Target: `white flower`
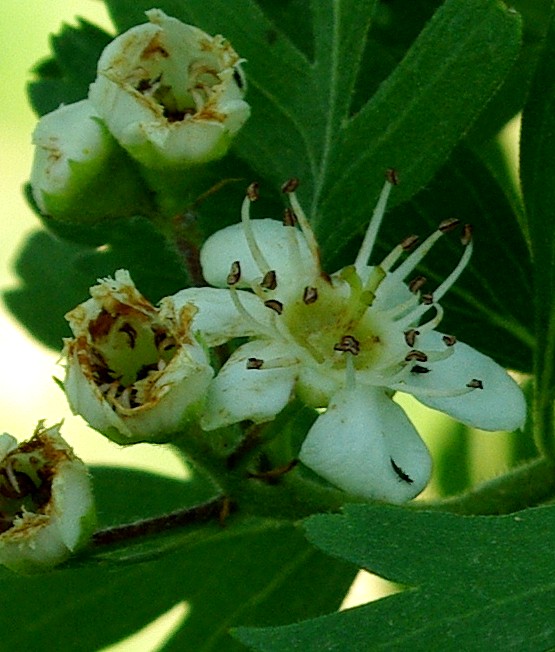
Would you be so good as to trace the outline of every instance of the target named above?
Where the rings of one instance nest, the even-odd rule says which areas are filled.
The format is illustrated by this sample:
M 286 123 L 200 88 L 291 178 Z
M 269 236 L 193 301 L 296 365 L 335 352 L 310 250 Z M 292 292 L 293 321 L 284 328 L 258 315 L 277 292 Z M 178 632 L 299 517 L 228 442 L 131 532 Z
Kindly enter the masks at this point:
M 98 62 L 98 77 L 90 88 L 89 98 L 114 136 L 129 153 L 144 165 L 152 168 L 183 167 L 216 159 L 225 154 L 233 137 L 249 117 L 250 107 L 244 100 L 245 82 L 240 66 L 241 58 L 221 35 L 213 37 L 194 27 L 167 16 L 160 9 L 150 9 L 146 14 L 150 22 L 131 28 L 106 47 Z
M 90 478 L 86 467 L 59 434 L 60 425 L 45 429 L 40 423 L 32 438 L 18 446 L 16 439 L 7 434 L 0 435 L 0 563 L 15 571 L 26 573 L 45 571 L 67 559 L 70 554 L 87 543 L 95 527 L 96 519 Z
M 308 433 L 299 455 L 302 462 L 332 483 L 358 496 L 401 502 L 417 495 L 428 481 L 432 464 L 425 446 L 400 408 L 391 399 L 397 391 L 409 393 L 425 404 L 442 411 L 471 426 L 489 430 L 512 430 L 523 426 L 526 408 L 522 391 L 506 371 L 488 357 L 436 330 L 444 313 L 439 302 L 467 265 L 473 248 L 470 226 L 462 227 L 462 256 L 446 279 L 430 293 L 421 294 L 422 276 L 407 282 L 407 277 L 443 234 L 458 228 L 458 221 L 444 221 L 417 249 L 415 236 L 408 237 L 376 266 L 367 265 L 392 186 L 386 183 L 355 262 L 330 276 L 321 269 L 318 244 L 289 183 L 286 187 L 292 206 L 283 222 L 250 219 L 249 208 L 257 190 L 251 186 L 242 208 L 242 222 L 217 232 L 206 241 L 201 252 L 202 273 L 211 285 L 229 289 L 198 288 L 181 291 L 172 299 L 177 307 L 189 301 L 199 308 L 194 323 L 211 346 L 239 336 L 249 336 L 249 341 L 236 349 L 211 384 L 202 424 L 207 431 L 242 420 L 261 422 L 274 419 L 294 394 L 310 406 L 327 409 Z
M 73 413 L 80 414 L 94 428 L 116 442 L 123 444 L 144 441 L 165 441 L 179 433 L 185 424 L 196 418 L 203 404 L 206 391 L 213 374 L 205 349 L 196 339 L 190 328 L 196 309 L 192 304 L 183 303 L 177 308 L 169 300 L 163 300 L 158 310 L 137 291 L 128 273 L 119 269 L 113 279 L 100 280 L 98 285 L 91 288 L 91 298 L 66 315 L 75 337 L 66 340 L 64 353 L 67 357 L 66 376 L 63 385 Z
M 130 164 L 128 157 L 102 123 L 97 112 L 87 99 L 68 105 L 64 105 L 40 118 L 32 136 L 35 149 L 30 181 L 34 199 L 42 213 L 60 220 L 85 223 L 98 221 L 102 219 L 136 214 L 148 201 L 143 182 Z

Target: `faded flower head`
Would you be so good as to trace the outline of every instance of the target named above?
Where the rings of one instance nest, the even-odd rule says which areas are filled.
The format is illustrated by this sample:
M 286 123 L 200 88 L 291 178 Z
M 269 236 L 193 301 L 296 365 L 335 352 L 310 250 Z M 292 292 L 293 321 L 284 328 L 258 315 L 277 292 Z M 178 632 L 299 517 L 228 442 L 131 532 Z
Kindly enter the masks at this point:
M 67 559 L 75 551 L 88 542 L 96 523 L 94 504 L 89 474 L 83 462 L 75 456 L 71 448 L 61 437 L 59 424 L 47 429 L 40 422 L 32 438 L 18 446 L 16 439 L 7 434 L 0 435 L 0 562 L 12 570 L 24 573 L 31 573 L 45 571 Z
M 65 341 L 66 369 L 64 387 L 71 409 L 85 418 L 88 424 L 119 444 L 135 443 L 141 441 L 166 441 L 179 432 L 183 425 L 196 418 L 203 404 L 206 390 L 213 374 L 205 349 L 192 334 L 191 325 L 196 309 L 193 305 L 184 303 L 178 309 L 170 302 L 163 300 L 159 308 L 155 307 L 137 291 L 127 271 L 118 270 L 114 279 L 104 279 L 91 289 L 91 298 L 66 315 L 75 337 Z
M 413 498 L 425 487 L 431 473 L 431 460 L 425 445 L 400 407 L 391 400 L 396 391 L 409 393 L 428 406 L 438 409 L 469 425 L 488 430 L 512 430 L 522 426 L 526 414 L 523 393 L 506 371 L 489 358 L 437 329 L 444 313 L 440 301 L 467 266 L 473 248 L 470 225 L 462 226 L 461 256 L 450 274 L 432 292 L 422 293 L 423 277 L 409 278 L 413 270 L 442 236 L 461 227 L 455 219 L 443 223 L 417 247 L 417 237 L 406 238 L 377 265 L 368 265 L 392 184 L 386 183 L 355 262 L 331 275 L 322 270 L 318 244 L 294 192 L 296 182 L 289 182 L 284 188 L 292 202 L 283 222 L 250 219 L 250 203 L 257 198 L 256 186 L 250 187 L 243 206 L 241 223 L 223 229 L 209 238 L 200 253 L 204 278 L 216 288 L 187 288 L 172 298 L 176 307 L 187 301 L 199 308 L 193 320 L 208 344 L 216 345 L 241 335 L 250 339 L 234 351 L 211 384 L 201 425 L 209 430 L 243 420 L 271 421 L 295 395 L 313 408 L 326 408 L 307 435 L 300 452 L 300 461 L 330 482 L 357 496 L 400 502 Z
M 246 87 L 239 56 L 222 36 L 211 36 L 191 25 L 187 25 L 156 8 L 145 12 L 150 22 L 131 28 L 106 47 L 99 61 L 97 80 L 91 85 L 89 98 L 113 135 L 126 150 L 143 165 L 154 168 L 185 167 L 219 158 L 225 154 L 233 137 L 249 117 L 250 107 L 243 99 Z

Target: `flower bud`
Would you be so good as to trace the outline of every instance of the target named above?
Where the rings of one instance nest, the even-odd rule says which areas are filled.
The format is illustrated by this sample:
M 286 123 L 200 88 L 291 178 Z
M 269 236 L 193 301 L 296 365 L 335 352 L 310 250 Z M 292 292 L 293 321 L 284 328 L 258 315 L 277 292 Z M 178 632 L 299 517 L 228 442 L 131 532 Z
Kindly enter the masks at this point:
M 62 221 L 84 223 L 94 223 L 107 218 L 123 217 L 145 212 L 145 206 L 149 201 L 142 181 L 132 162 L 103 124 L 91 103 L 87 99 L 61 107 L 41 118 L 33 134 L 33 142 L 36 146 L 30 181 L 34 199 L 42 213 Z
M 196 419 L 203 405 L 206 391 L 213 374 L 206 351 L 191 332 L 191 323 L 197 309 L 187 302 L 176 308 L 170 300 L 163 300 L 158 310 L 137 291 L 127 271 L 118 270 L 114 279 L 104 279 L 91 289 L 91 298 L 66 315 L 75 337 L 64 342 L 67 364 L 64 386 L 71 410 L 85 418 L 89 425 L 117 443 L 126 444 L 148 441 L 169 441 L 189 422 Z
M 89 98 L 113 135 L 128 152 L 142 164 L 151 168 L 182 168 L 220 158 L 226 153 L 232 138 L 248 118 L 251 109 L 243 99 L 245 83 L 240 67 L 241 58 L 221 35 L 212 37 L 195 27 L 187 25 L 156 8 L 146 12 L 150 22 L 136 26 L 121 35 L 106 47 L 99 60 L 97 80 L 90 87 Z
M 83 462 L 75 456 L 71 448 L 61 437 L 59 424 L 47 429 L 40 422 L 32 438 L 18 446 L 16 439 L 7 434 L 0 435 L 0 562 L 12 570 L 24 573 L 33 573 L 47 570 L 67 559 L 70 554 L 87 543 L 91 536 L 96 523 L 94 504 L 89 474 Z

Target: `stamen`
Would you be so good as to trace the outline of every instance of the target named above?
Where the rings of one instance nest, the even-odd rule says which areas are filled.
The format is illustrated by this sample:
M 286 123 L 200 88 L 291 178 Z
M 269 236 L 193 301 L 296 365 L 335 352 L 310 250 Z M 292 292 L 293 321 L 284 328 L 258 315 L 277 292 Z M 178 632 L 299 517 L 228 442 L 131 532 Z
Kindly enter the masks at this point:
M 247 193 L 242 205 L 241 216 L 245 237 L 251 254 L 262 275 L 264 275 L 270 270 L 270 266 L 264 256 L 255 239 L 250 219 L 250 203 L 258 197 L 257 190 L 257 184 L 252 184 L 247 188 Z
M 283 368 L 297 365 L 299 362 L 298 358 L 283 356 L 269 360 L 264 360 L 256 358 L 249 358 L 246 365 L 247 369 L 255 369 L 259 370 L 262 369 L 266 370 L 270 369 Z
M 265 325 L 261 323 L 250 314 L 241 302 L 237 289 L 233 285 L 230 288 L 230 296 L 233 303 L 235 307 L 241 316 L 245 319 L 250 321 L 258 327 L 259 329 L 271 332 L 271 330 Z
M 318 297 L 318 293 L 317 288 L 309 286 L 304 288 L 303 297 L 303 302 L 307 305 L 313 304 L 317 301 Z
M 275 290 L 277 286 L 277 281 L 276 274 L 275 270 L 270 270 L 264 275 L 263 279 L 260 284 L 261 287 L 267 289 L 271 290 Z
M 264 301 L 264 305 L 269 308 L 275 312 L 279 315 L 281 315 L 283 311 L 283 305 L 280 301 L 273 299 L 269 299 L 271 300 Z
M 393 275 L 400 280 L 404 279 L 422 260 L 430 251 L 438 240 L 443 236 L 442 225 L 440 227 L 424 240 L 419 247 L 408 256 L 398 268 L 394 270 Z
M 478 379 L 473 379 L 466 385 L 468 388 L 475 389 L 484 389 L 484 386 L 482 381 Z
M 401 383 L 388 384 L 389 389 L 409 393 L 415 396 L 445 398 L 455 397 L 467 394 L 475 390 L 472 388 L 467 386 L 454 389 L 440 389 L 414 386 L 409 383 L 399 382 Z
M 357 339 L 350 335 L 344 335 L 339 342 L 334 345 L 334 351 L 348 352 L 355 356 L 359 354 L 360 350 L 360 343 Z
M 434 299 L 436 302 L 440 300 L 458 279 L 467 265 L 471 257 L 473 249 L 473 243 L 471 237 L 468 237 L 463 254 L 460 259 L 458 264 L 449 275 L 434 292 Z M 470 229 L 468 232 L 471 233 Z
M 363 270 L 368 264 L 385 212 L 390 193 L 396 177 L 390 175 L 392 180 L 388 178 L 381 191 L 378 201 L 374 210 L 361 246 L 354 263 L 357 272 L 361 274 Z
M 431 293 L 426 293 L 421 296 L 421 299 L 423 304 L 428 306 L 433 304 L 434 302 L 434 295 Z
M 399 184 L 399 178 L 397 170 L 393 168 L 388 168 L 386 171 L 385 175 L 387 180 L 390 184 L 395 185 L 395 186 Z
M 419 362 L 424 362 L 428 361 L 428 357 L 424 352 L 417 350 L 412 350 L 404 357 L 405 361 L 409 362 L 415 360 Z
M 384 271 L 389 271 L 393 265 L 397 262 L 403 253 L 409 251 L 419 239 L 415 234 L 406 238 L 387 255 L 379 265 Z
M 287 206 L 284 210 L 284 215 L 283 222 L 284 226 L 293 227 L 297 225 L 298 221 L 296 216 L 294 212 Z
M 452 231 L 456 229 L 460 224 L 460 220 L 456 218 L 450 218 L 443 221 L 439 224 L 438 229 L 443 233 L 447 233 Z
M 428 279 L 424 276 L 420 275 L 413 279 L 408 283 L 408 287 L 411 292 L 415 294 L 424 286 Z
M 411 485 L 414 481 L 403 469 L 396 464 L 394 460 L 390 456 L 390 462 L 393 469 L 399 478 L 401 480 Z
M 445 345 L 449 347 L 453 346 L 457 341 L 456 337 L 451 335 L 443 335 L 442 339 Z
M 412 373 L 421 374 L 429 373 L 432 369 L 419 365 L 415 365 L 411 367 L 411 371 Z
M 468 224 L 465 224 L 463 228 L 463 232 L 461 238 L 461 243 L 465 246 L 467 246 L 470 242 L 472 238 L 473 230 L 472 225 Z
M 228 285 L 233 286 L 237 284 L 240 280 L 241 276 L 241 269 L 239 261 L 233 261 L 230 270 L 226 280 Z
M 320 253 L 318 244 L 316 238 L 308 220 L 294 192 L 298 186 L 298 179 L 291 179 L 282 186 L 282 191 L 288 194 L 293 211 L 299 225 L 308 245 L 310 251 L 314 260 L 320 268 Z
M 419 331 L 415 329 L 410 329 L 404 333 L 405 341 L 408 346 L 412 348 L 414 345 L 416 340 L 416 336 L 420 334 L 420 331 Z

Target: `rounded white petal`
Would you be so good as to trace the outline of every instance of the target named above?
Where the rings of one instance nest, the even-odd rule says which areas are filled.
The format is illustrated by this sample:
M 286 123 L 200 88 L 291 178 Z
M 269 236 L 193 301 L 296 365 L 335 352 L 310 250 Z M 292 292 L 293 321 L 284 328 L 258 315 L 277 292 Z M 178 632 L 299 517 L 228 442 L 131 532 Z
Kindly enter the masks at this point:
M 301 297 L 303 288 L 319 276 L 319 269 L 311 254 L 305 238 L 299 230 L 272 219 L 252 219 L 250 223 L 256 243 L 264 256 L 271 270 L 276 272 L 277 287 L 274 293 L 276 298 L 286 299 L 292 291 L 297 291 Z M 208 238 L 202 248 L 200 257 L 204 277 L 211 285 L 222 288 L 227 286 L 227 278 L 233 262 L 239 261 L 241 269 L 241 279 L 237 287 L 249 287 L 253 283 L 260 282 L 267 270 L 261 270 L 255 261 L 249 248 L 242 223 L 238 223 L 218 231 Z
M 113 135 L 129 153 L 143 164 L 151 168 L 182 167 L 219 158 L 225 154 L 234 135 L 249 117 L 250 107 L 243 99 L 245 86 L 240 67 L 240 58 L 227 41 L 220 36 L 212 37 L 199 29 L 168 16 L 158 9 L 146 11 L 149 23 L 136 26 L 119 36 L 106 47 L 99 60 L 97 80 L 90 87 L 89 97 Z
M 209 387 L 204 416 L 200 420 L 204 430 L 211 430 L 244 420 L 248 420 L 258 423 L 272 420 L 289 402 L 293 390 L 297 369 L 295 364 L 288 364 L 267 369 L 247 369 L 247 360 L 251 357 L 270 363 L 284 359 L 288 350 L 281 344 L 266 343 L 259 340 L 239 347 L 229 358 Z
M 271 326 L 272 311 L 265 307 L 261 301 L 252 293 L 239 290 L 237 294 L 241 304 L 246 312 L 240 312 L 233 301 L 229 290 L 202 287 L 204 288 L 188 288 L 162 300 L 161 305 L 172 303 L 178 311 L 184 304 L 190 304 L 198 308 L 192 323 L 192 330 L 199 333 L 202 340 L 209 346 L 216 346 L 238 337 L 264 335 Z
M 446 413 L 461 422 L 472 427 L 492 431 L 511 431 L 523 427 L 526 417 L 526 403 L 523 392 L 506 370 L 489 357 L 458 341 L 452 348 L 452 355 L 443 360 L 424 364 L 430 369 L 429 373 L 419 374 L 412 374 L 409 382 L 416 390 L 407 389 L 407 393 L 412 393 L 423 404 Z M 417 338 L 417 348 L 427 351 L 440 351 L 445 349 L 441 333 L 431 332 Z M 481 381 L 484 389 L 474 389 L 470 392 L 459 396 L 446 397 L 426 396 L 426 390 L 456 391 L 464 388 L 473 379 Z
M 380 389 L 359 386 L 355 388 L 340 390 L 332 399 L 326 412 L 320 416 L 310 430 L 302 446 L 299 457 L 304 464 L 331 483 L 351 494 L 365 498 L 401 503 L 415 497 L 427 484 L 431 471 L 431 458 L 424 443 L 402 409 Z

